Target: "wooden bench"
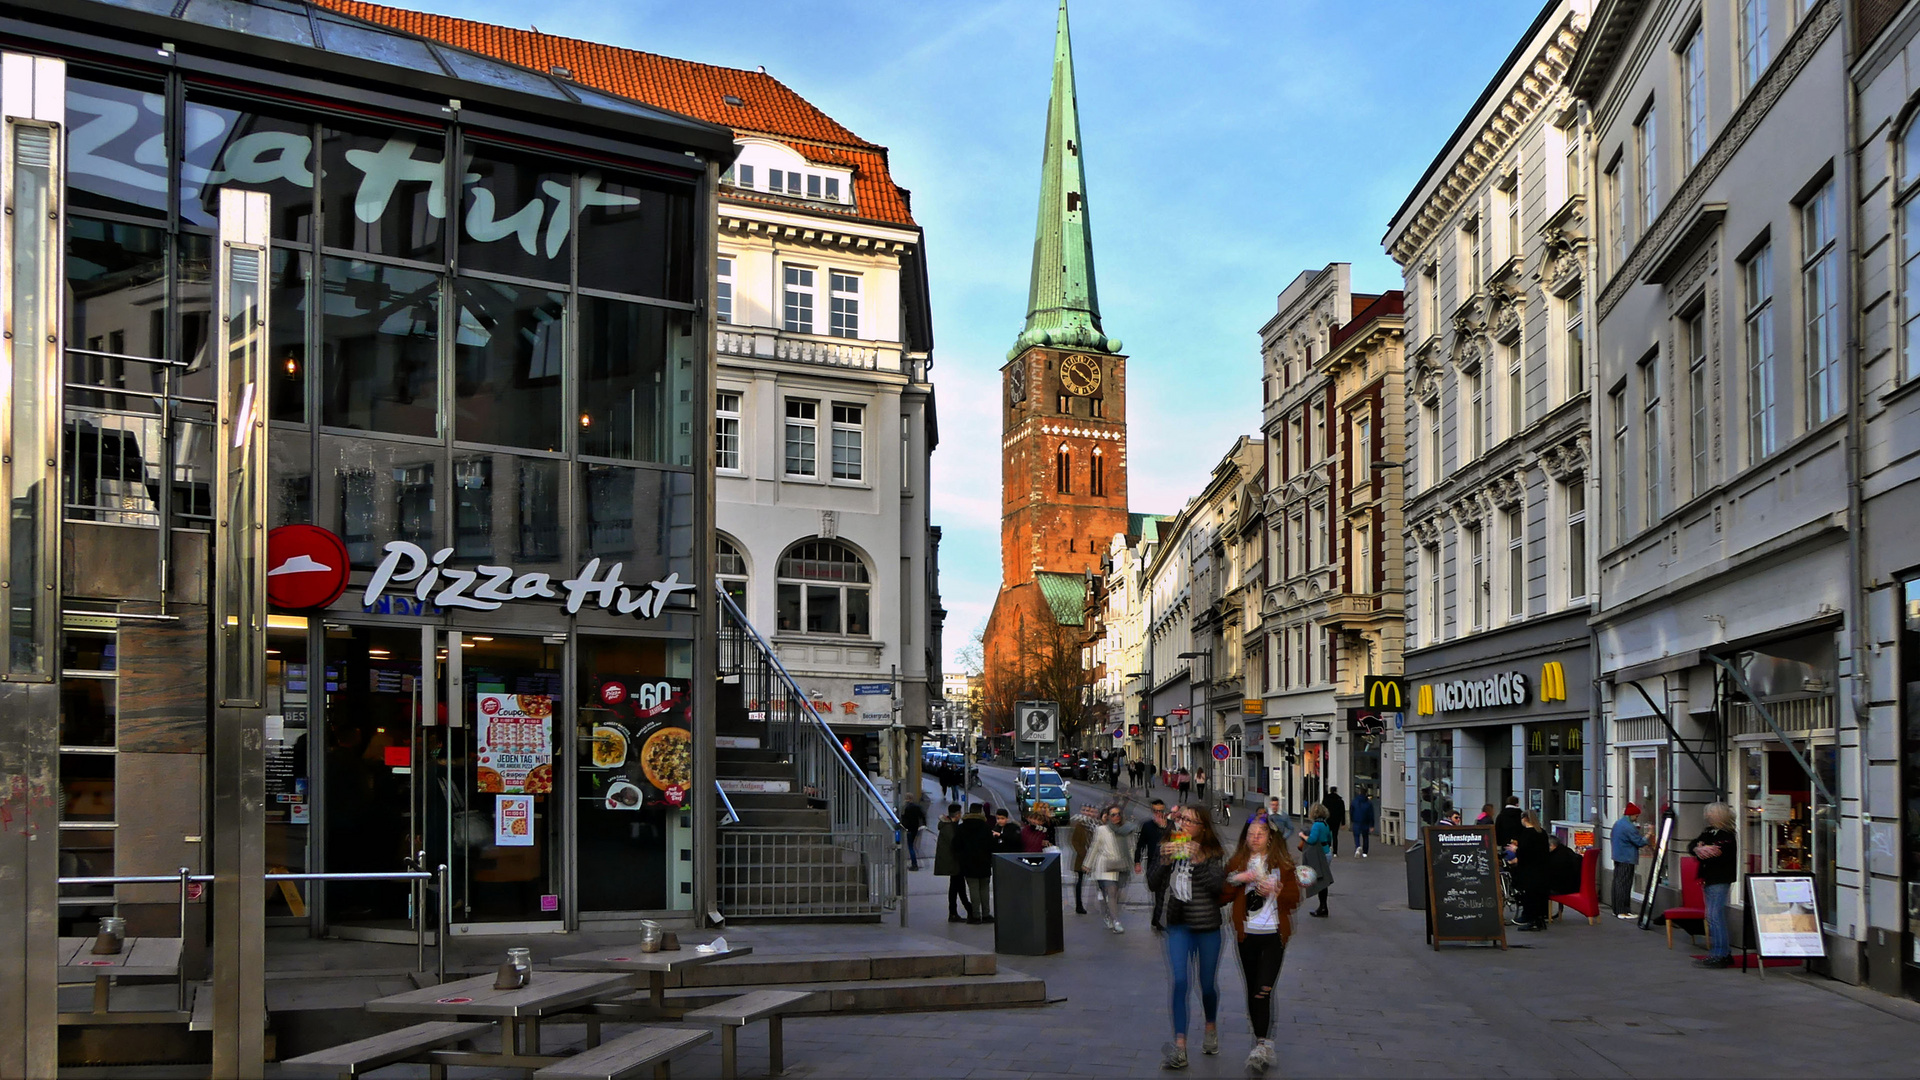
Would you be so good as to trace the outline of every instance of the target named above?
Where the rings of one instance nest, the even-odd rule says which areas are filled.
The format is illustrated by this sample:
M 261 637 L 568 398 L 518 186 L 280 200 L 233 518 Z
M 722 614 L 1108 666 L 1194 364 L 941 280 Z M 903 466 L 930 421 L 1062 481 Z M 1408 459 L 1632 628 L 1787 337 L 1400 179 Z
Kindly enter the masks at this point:
M 535 1080 L 630 1080 L 651 1064 L 655 1080 L 668 1080 L 670 1073 L 670 1056 L 710 1040 L 711 1033 L 702 1029 L 669 1027 L 646 1027 L 622 1036 L 543 1068 L 534 1073 Z
M 487 1022 L 430 1021 L 293 1058 L 283 1062 L 283 1066 L 297 1069 L 328 1070 L 347 1080 L 387 1065 L 407 1061 L 427 1052 L 475 1038 L 494 1030 L 495 1025 Z M 444 1076 L 444 1068 L 436 1065 L 433 1071 L 436 1076 Z
M 722 1077 L 726 1080 L 734 1080 L 737 1075 L 737 1035 L 740 1028 L 761 1019 L 767 1020 L 769 1027 L 769 1076 L 778 1076 L 784 1072 L 782 1019 L 787 1013 L 806 1012 L 818 996 L 818 992 L 775 990 L 754 991 L 684 1014 L 682 1020 L 719 1024 L 722 1036 Z

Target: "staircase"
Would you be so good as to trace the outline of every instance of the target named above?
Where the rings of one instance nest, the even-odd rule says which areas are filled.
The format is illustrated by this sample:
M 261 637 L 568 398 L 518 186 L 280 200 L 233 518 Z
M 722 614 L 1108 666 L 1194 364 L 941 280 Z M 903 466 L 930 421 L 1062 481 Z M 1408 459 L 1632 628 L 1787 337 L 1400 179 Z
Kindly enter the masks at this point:
M 730 920 L 782 919 L 876 921 L 895 906 L 903 862 L 896 817 L 866 776 L 861 772 L 767 644 L 722 589 L 719 652 L 720 691 L 716 704 L 716 777 L 735 817 L 719 830 L 716 878 L 720 911 Z

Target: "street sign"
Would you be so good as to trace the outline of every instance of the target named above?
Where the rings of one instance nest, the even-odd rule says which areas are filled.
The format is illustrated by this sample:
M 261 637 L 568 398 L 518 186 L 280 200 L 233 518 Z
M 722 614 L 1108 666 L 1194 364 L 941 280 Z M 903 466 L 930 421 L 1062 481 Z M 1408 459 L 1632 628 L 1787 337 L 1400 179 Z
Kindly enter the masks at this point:
M 1029 742 L 1056 742 L 1058 734 L 1059 704 L 1054 701 L 1022 701 L 1016 705 L 1019 721 L 1018 740 Z
M 1217 761 L 1226 761 L 1230 755 L 1230 749 L 1226 743 L 1215 743 L 1212 748 L 1212 757 Z
M 1179 719 L 1183 719 L 1189 716 L 1191 711 L 1189 707 L 1185 706 L 1176 706 L 1169 710 L 1169 715 Z
M 853 685 L 853 692 L 855 696 L 891 695 L 893 690 L 892 683 L 858 683 Z

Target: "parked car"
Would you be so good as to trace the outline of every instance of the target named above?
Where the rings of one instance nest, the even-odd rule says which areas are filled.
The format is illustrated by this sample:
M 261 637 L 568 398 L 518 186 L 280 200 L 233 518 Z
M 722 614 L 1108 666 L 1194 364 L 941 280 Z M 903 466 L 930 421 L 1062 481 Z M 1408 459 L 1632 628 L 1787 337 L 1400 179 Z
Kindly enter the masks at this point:
M 1045 802 L 1059 814 L 1065 814 L 1067 810 L 1067 790 L 1070 785 L 1057 770 L 1047 767 L 1036 769 L 1030 767 L 1019 770 L 1016 780 L 1016 797 L 1023 806 L 1036 801 Z

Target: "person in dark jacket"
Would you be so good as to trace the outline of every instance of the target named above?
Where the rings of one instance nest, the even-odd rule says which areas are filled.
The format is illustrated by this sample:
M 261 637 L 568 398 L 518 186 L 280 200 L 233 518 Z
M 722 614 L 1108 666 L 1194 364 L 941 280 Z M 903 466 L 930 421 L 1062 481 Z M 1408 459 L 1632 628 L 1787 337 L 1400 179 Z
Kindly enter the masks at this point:
M 1153 871 L 1158 868 L 1162 843 L 1168 830 L 1169 821 L 1165 801 L 1154 798 L 1150 803 L 1151 815 L 1139 828 L 1133 856 L 1135 875 L 1141 875 L 1144 871 L 1149 889 L 1153 897 L 1150 920 L 1151 928 L 1157 932 L 1164 931 L 1162 918 L 1165 896 L 1164 890 L 1155 886 Z
M 1333 838 L 1328 853 L 1330 857 L 1337 857 L 1337 836 L 1347 819 L 1347 806 L 1342 796 L 1338 793 L 1337 786 L 1330 786 L 1320 803 L 1327 808 L 1327 822 Z
M 1546 833 L 1541 830 L 1531 814 L 1522 812 L 1521 826 L 1510 848 L 1514 858 L 1512 862 L 1515 886 L 1521 897 L 1522 907 L 1520 930 L 1525 933 L 1546 930 L 1547 900 L 1550 885 L 1549 846 Z
M 1020 826 L 1014 823 L 1007 808 L 1002 807 L 995 810 L 992 828 L 994 839 L 994 852 L 1018 852 L 1023 850 L 1020 835 Z
M 1699 879 L 1703 886 L 1707 929 L 1710 943 L 1708 956 L 1696 962 L 1696 966 L 1711 968 L 1731 967 L 1730 940 L 1726 917 L 1728 898 L 1737 876 L 1737 838 L 1734 832 L 1734 815 L 1731 806 L 1723 801 L 1708 804 L 1704 811 L 1706 827 L 1689 848 L 1699 863 Z
M 1376 809 L 1367 789 L 1363 787 L 1359 789 L 1350 809 L 1351 815 L 1351 829 L 1356 853 L 1363 858 L 1368 857 L 1370 850 L 1370 836 L 1376 825 Z
M 968 923 L 992 923 L 990 883 L 995 847 L 995 837 L 980 803 L 972 803 L 958 825 L 953 842 L 954 853 L 961 874 L 966 880 L 966 890 L 973 903 L 969 910 Z
M 917 871 L 919 867 L 917 850 L 920 832 L 926 827 L 926 812 L 923 805 L 924 796 L 908 799 L 900 814 L 900 819 L 904 841 L 910 858 L 910 870 Z
M 1561 842 L 1557 835 L 1548 834 L 1548 888 L 1549 896 L 1576 894 L 1582 891 L 1583 883 L 1584 860 L 1581 854 Z
M 1093 840 L 1093 831 L 1097 823 L 1093 809 L 1084 806 L 1071 820 L 1069 837 L 1073 850 L 1072 868 L 1075 875 L 1074 892 L 1077 914 L 1087 914 L 1084 902 L 1084 884 L 1090 871 L 1088 860 Z
M 1517 838 L 1520 830 L 1522 813 L 1517 796 L 1509 796 L 1504 807 L 1493 820 L 1497 848 L 1504 850 Z
M 1045 816 L 1037 805 L 1036 808 L 1028 812 L 1024 825 L 1017 834 L 1020 846 L 1017 850 L 1027 853 L 1040 853 L 1050 846 L 1049 832 Z
M 1212 817 L 1204 806 L 1181 807 L 1174 819 L 1172 835 L 1161 846 L 1162 861 L 1154 873 L 1168 895 L 1166 910 L 1167 952 L 1172 979 L 1173 1042 L 1163 1048 L 1163 1067 L 1176 1070 L 1187 1066 L 1188 996 L 1190 972 L 1197 972 L 1204 1015 L 1203 1054 L 1217 1054 L 1219 1047 L 1217 1020 L 1219 1000 L 1217 974 L 1222 941 L 1222 908 L 1226 886 L 1225 853 L 1213 827 Z
M 935 875 L 949 877 L 949 922 L 967 921 L 973 917 L 973 904 L 967 893 L 965 881 L 955 849 L 955 840 L 959 823 L 962 819 L 962 807 L 958 802 L 947 805 L 947 813 L 938 821 L 934 868 Z M 965 915 L 960 914 L 962 906 L 967 910 Z

